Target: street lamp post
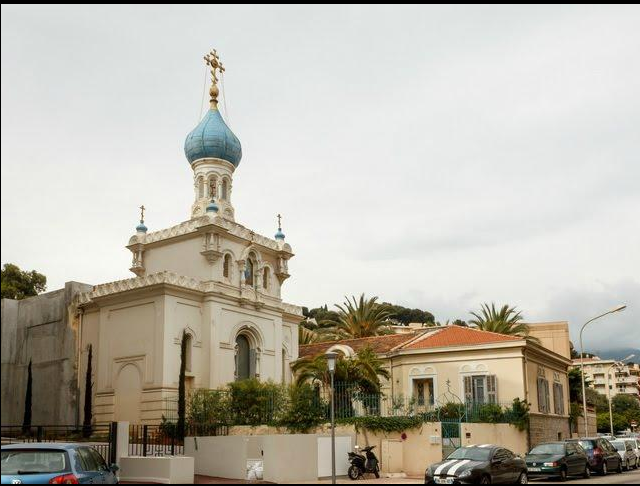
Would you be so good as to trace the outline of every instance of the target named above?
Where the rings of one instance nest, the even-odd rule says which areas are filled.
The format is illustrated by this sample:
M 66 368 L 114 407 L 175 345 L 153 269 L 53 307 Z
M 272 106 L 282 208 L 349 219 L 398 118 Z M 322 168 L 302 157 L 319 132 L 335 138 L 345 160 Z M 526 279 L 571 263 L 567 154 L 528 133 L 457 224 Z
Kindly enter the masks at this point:
M 590 323 L 600 318 L 612 313 L 624 310 L 626 307 L 626 305 L 621 305 L 605 313 L 595 317 L 586 322 L 581 328 L 579 337 L 580 341 L 580 352 L 581 374 L 581 381 L 583 404 L 584 428 L 584 432 L 585 436 L 588 435 L 588 421 L 587 417 L 586 396 L 585 389 L 584 366 L 584 354 L 582 336 L 583 331 L 586 326 Z
M 332 484 L 336 484 L 336 473 L 335 450 L 335 411 L 334 388 L 334 376 L 337 357 L 337 353 L 333 352 L 327 352 L 325 355 L 330 376 L 331 390 L 330 392 L 331 396 L 331 452 L 332 478 Z
M 633 358 L 636 354 L 631 354 L 622 360 L 614 363 L 607 369 L 606 378 L 607 376 L 607 384 L 609 408 L 610 422 L 610 431 L 612 438 L 614 435 L 612 412 L 611 388 L 609 376 L 612 368 L 616 367 L 620 367 L 627 361 Z

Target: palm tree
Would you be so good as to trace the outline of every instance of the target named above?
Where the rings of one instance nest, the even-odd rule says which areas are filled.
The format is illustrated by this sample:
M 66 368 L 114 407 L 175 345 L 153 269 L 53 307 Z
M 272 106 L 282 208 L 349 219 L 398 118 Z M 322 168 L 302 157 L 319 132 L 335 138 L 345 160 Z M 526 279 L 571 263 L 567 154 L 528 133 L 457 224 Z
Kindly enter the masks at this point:
M 350 298 L 345 297 L 345 302 L 341 305 L 336 304 L 338 311 L 338 317 L 334 320 L 327 320 L 319 323 L 321 333 L 335 340 L 340 339 L 348 339 L 370 337 L 389 333 L 389 320 L 392 314 L 387 305 L 377 303 L 377 297 L 366 299 L 363 293 L 357 301 L 355 297 Z
M 470 324 L 481 330 L 493 332 L 507 335 L 518 336 L 530 339 L 532 341 L 539 343 L 537 338 L 529 336 L 530 328 L 526 323 L 522 322 L 523 318 L 522 313 L 515 308 L 505 304 L 498 312 L 493 302 L 490 307 L 487 303 L 481 305 L 480 313 L 469 312 L 474 318 L 469 321 Z
M 376 393 L 380 391 L 380 377 L 389 378 L 389 371 L 383 366 L 383 362 L 369 346 L 357 352 L 355 356 L 349 358 L 339 355 L 334 376 L 336 382 L 343 383 L 357 384 L 363 392 Z M 323 352 L 318 355 L 301 358 L 294 363 L 292 367 L 297 383 L 303 383 L 308 382 L 329 385 L 330 377 L 327 366 L 327 361 Z

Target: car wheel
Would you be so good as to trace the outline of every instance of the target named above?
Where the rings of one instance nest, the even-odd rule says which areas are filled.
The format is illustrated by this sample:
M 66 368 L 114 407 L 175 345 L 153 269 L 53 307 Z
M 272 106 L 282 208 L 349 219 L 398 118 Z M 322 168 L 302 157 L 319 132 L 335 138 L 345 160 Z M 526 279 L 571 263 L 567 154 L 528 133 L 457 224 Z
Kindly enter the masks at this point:
M 608 474 L 608 470 L 606 462 L 606 459 L 603 463 L 600 473 L 602 476 L 606 476 Z
M 616 470 L 617 473 L 622 473 L 623 469 L 622 465 L 622 461 L 620 459 L 618 462 L 618 466 Z
M 528 484 L 528 477 L 526 473 L 524 472 L 520 474 L 520 475 L 517 482 L 519 484 Z
M 582 476 L 583 476 L 584 479 L 589 479 L 591 476 L 591 472 L 588 464 L 586 464 L 585 467 L 585 469 Z
M 560 472 L 559 481 L 564 482 L 566 482 L 567 478 L 567 470 L 564 468 L 562 468 Z
M 491 484 L 491 480 L 490 476 L 486 475 L 483 475 L 480 481 L 480 484 Z

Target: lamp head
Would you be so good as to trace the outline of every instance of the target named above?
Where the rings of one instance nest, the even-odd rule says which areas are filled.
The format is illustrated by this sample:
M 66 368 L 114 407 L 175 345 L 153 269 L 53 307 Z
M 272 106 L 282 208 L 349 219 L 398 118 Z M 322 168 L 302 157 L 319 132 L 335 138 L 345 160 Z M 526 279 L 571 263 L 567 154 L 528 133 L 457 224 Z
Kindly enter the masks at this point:
M 336 362 L 338 355 L 337 353 L 333 352 L 329 352 L 325 353 L 325 355 L 326 360 L 327 358 L 327 362 L 328 368 L 330 373 L 333 373 L 335 370 Z
M 610 311 L 610 312 L 614 313 L 613 312 L 623 311 L 622 310 L 626 309 L 627 306 L 625 305 L 620 305 Z

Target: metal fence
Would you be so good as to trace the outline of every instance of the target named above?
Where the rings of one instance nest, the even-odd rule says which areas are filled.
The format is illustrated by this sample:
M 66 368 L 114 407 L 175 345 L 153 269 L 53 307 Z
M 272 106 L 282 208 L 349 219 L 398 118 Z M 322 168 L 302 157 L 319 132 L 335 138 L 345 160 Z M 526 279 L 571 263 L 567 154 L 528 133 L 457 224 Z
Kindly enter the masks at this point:
M 20 443 L 45 443 L 49 442 L 70 443 L 80 443 L 94 448 L 100 453 L 107 463 L 115 463 L 115 445 L 117 430 L 117 424 L 111 423 L 86 427 L 71 425 L 42 425 L 26 427 L 16 425 L 0 426 L 2 445 Z
M 433 403 L 428 400 L 422 401 L 412 397 L 397 396 L 391 397 L 381 393 L 365 393 L 356 385 L 348 383 L 337 383 L 335 387 L 335 418 L 340 420 L 366 416 L 389 417 L 393 416 L 402 417 L 422 416 L 425 421 L 440 421 L 440 419 L 456 419 L 467 422 L 510 423 L 516 417 L 512 402 L 484 403 L 486 402 L 452 403 Z M 286 387 L 272 387 L 268 389 L 242 395 L 232 393 L 229 389 L 213 390 L 192 390 L 187 399 L 187 422 L 196 424 L 259 425 L 277 424 L 292 407 L 291 397 Z M 330 389 L 317 387 L 307 406 L 303 408 L 330 421 Z M 177 422 L 177 397 L 167 397 L 164 404 L 165 418 L 168 422 Z

